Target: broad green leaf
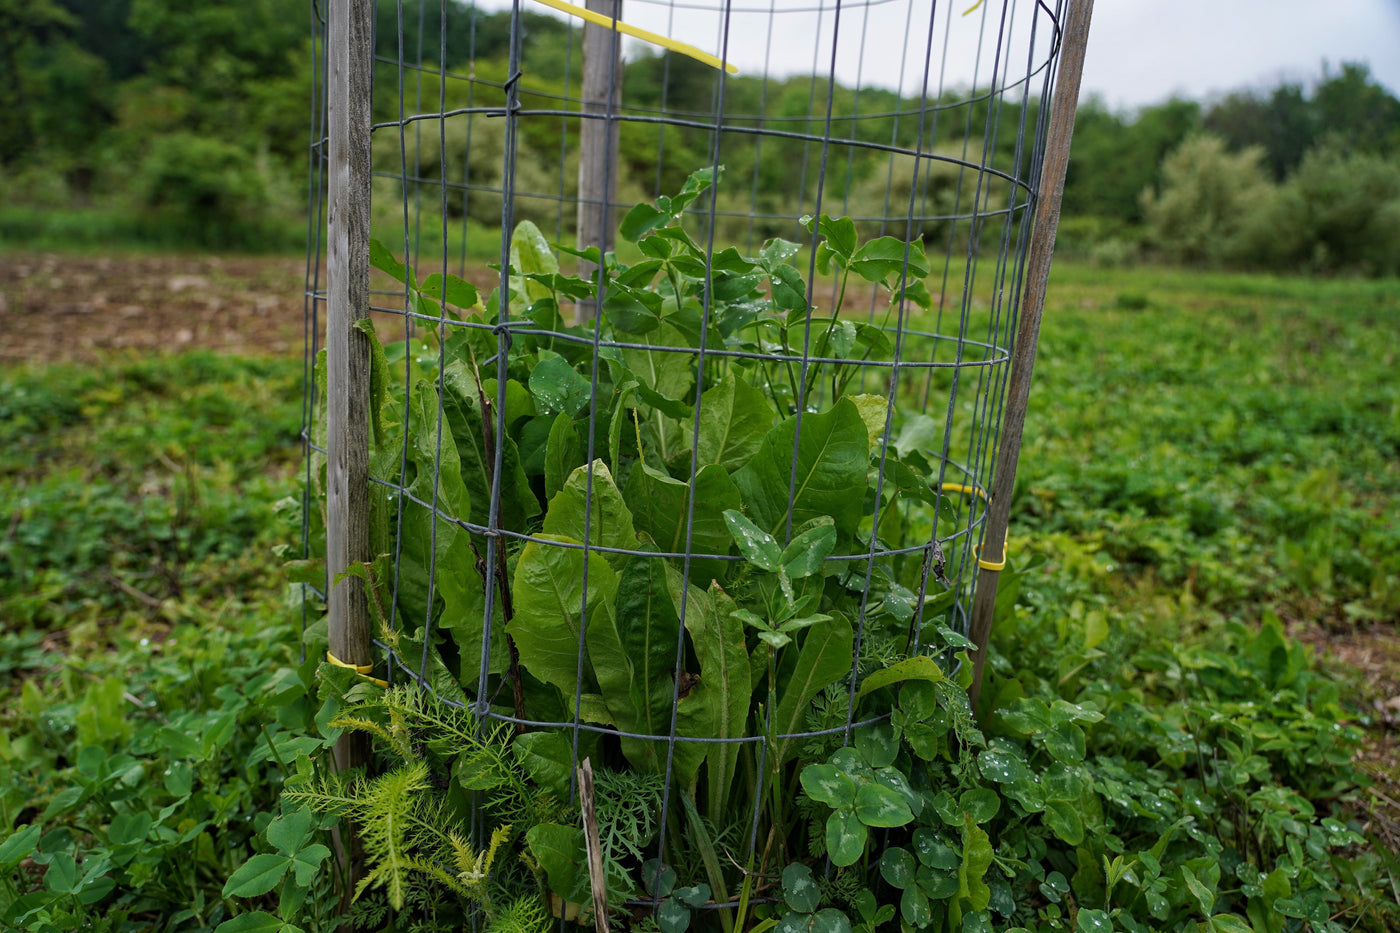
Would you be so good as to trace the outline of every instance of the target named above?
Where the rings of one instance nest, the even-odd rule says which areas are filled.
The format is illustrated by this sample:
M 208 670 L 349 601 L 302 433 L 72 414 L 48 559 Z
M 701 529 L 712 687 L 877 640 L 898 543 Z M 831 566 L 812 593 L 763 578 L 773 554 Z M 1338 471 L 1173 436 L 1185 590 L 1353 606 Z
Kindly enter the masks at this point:
M 742 625 L 733 617 L 734 603 L 717 583 L 712 583 L 707 591 L 684 582 L 678 569 L 668 565 L 668 582 L 672 600 L 679 615 L 681 608 L 681 592 L 686 592 L 684 622 L 700 666 L 700 680 L 678 704 L 678 725 L 696 737 L 735 738 L 746 734 L 752 690 L 748 655 Z M 705 746 L 708 795 L 707 814 L 716 824 L 726 812 L 725 803 L 734 790 L 736 768 L 742 749 L 737 743 L 713 743 Z
M 541 541 L 528 541 L 518 560 L 513 582 L 515 616 L 506 627 L 517 647 L 522 665 L 535 677 L 558 688 L 571 701 L 575 693 L 581 612 L 584 608 L 585 557 L 577 539 L 551 534 L 540 534 Z M 587 613 L 610 612 L 617 589 L 617 576 L 600 553 L 590 552 L 587 558 Z M 594 692 L 591 668 L 584 664 L 585 692 Z
M 660 312 L 661 296 L 655 293 L 630 289 L 615 282 L 604 298 L 603 311 L 606 318 L 618 332 L 630 335 L 645 335 L 657 329 L 661 324 Z
M 265 831 L 268 841 L 283 854 L 290 854 L 298 850 L 308 841 L 315 826 L 319 821 L 308 807 L 300 807 L 273 820 Z
M 1237 916 L 1230 914 L 1219 914 L 1211 917 L 1208 922 L 1211 933 L 1257 933 L 1252 927 Z
M 887 720 L 860 726 L 855 732 L 854 743 L 856 748 L 867 763 L 874 768 L 883 768 L 893 764 L 899 749 L 899 738 L 891 724 Z
M 626 366 L 642 385 L 669 400 L 684 400 L 694 383 L 695 353 L 683 334 L 668 322 L 662 320 L 661 325 L 646 336 L 647 349 L 625 348 L 620 351 Z
M 1110 933 L 1114 928 L 1111 920 L 1107 912 L 1100 909 L 1080 908 L 1076 916 L 1076 929 L 1082 933 Z
M 996 792 L 989 788 L 973 788 L 966 791 L 959 797 L 959 807 L 968 818 L 979 824 L 987 822 L 993 818 L 999 810 L 1000 800 Z
M 833 864 L 839 867 L 851 865 L 860 859 L 863 854 L 869 831 L 852 809 L 835 810 L 829 817 L 826 826 L 826 841 L 828 854 Z
M 551 499 L 561 490 L 569 475 L 585 462 L 585 455 L 571 417 L 561 412 L 554 420 L 549 432 L 544 461 L 544 473 L 546 498 Z
M 990 889 L 983 879 L 993 859 L 993 851 L 988 835 L 968 815 L 963 826 L 963 857 L 958 873 L 958 894 L 969 901 L 972 909 L 978 911 L 985 910 L 990 900 Z
M 256 897 L 267 893 L 275 888 L 293 862 L 285 855 L 264 853 L 254 855 L 230 876 L 223 888 L 223 897 Z
M 848 217 L 833 218 L 822 214 L 817 223 L 817 231 L 825 236 L 828 249 L 842 260 L 841 265 L 845 266 L 857 249 L 858 236 L 854 222 Z
M 812 916 L 808 924 L 808 933 L 851 933 L 851 927 L 849 919 L 844 912 L 835 908 L 824 908 Z
M 928 926 L 933 920 L 929 899 L 919 887 L 915 886 L 906 887 L 901 896 L 900 903 L 901 915 L 904 921 L 914 928 L 921 929 Z
M 326 846 L 318 843 L 306 847 L 300 850 L 292 857 L 291 864 L 297 884 L 304 888 L 311 885 L 322 864 L 332 854 Z
M 286 933 L 289 927 L 282 922 L 279 918 L 261 911 L 255 911 L 237 915 L 222 923 L 215 929 L 215 933 Z
M 724 575 L 728 562 L 718 558 L 729 553 L 733 544 L 723 513 L 740 505 L 739 493 L 728 473 L 721 467 L 713 465 L 702 468 L 695 478 L 696 504 L 692 518 L 690 544 L 686 544 L 686 524 L 689 507 L 689 486 L 644 463 L 633 465 L 623 494 L 633 514 L 637 530 L 651 536 L 658 548 L 667 553 L 692 553 L 689 578 L 699 586 Z M 699 555 L 712 554 L 720 556 L 709 560 Z
M 573 754 L 572 741 L 566 732 L 541 731 L 524 733 L 515 737 L 512 748 L 516 761 L 535 784 L 554 794 L 557 799 L 567 799 L 570 781 L 573 771 Z
M 394 255 L 382 242 L 372 238 L 369 247 L 369 261 L 372 266 L 386 273 L 397 282 L 402 283 L 406 282 L 411 286 L 415 283 L 407 266 L 396 259 Z
M 920 862 L 925 866 L 933 869 L 950 870 L 958 868 L 961 864 L 961 857 L 957 850 L 950 846 L 935 831 L 925 828 L 915 829 L 913 836 L 914 849 Z
M 73 893 L 76 889 L 78 882 L 77 865 L 73 856 L 65 851 L 53 855 L 44 874 L 44 885 L 46 889 L 60 895 Z
M 550 500 L 543 524 L 545 534 L 566 536 L 580 542 L 584 540 L 586 507 L 592 518 L 588 521 L 588 542 L 594 546 L 621 549 L 637 549 L 638 541 L 631 515 L 607 465 L 601 459 L 593 461 L 591 475 L 587 465 L 575 469 L 569 476 L 560 492 Z M 625 555 L 608 553 L 607 558 L 615 567 L 626 560 Z
M 822 569 L 823 563 L 834 549 L 836 542 L 836 529 L 829 518 L 821 517 L 817 524 L 794 538 L 782 551 L 779 561 L 783 571 L 790 579 L 797 580 L 816 574 Z
M 522 277 L 528 274 L 552 275 L 559 272 L 558 261 L 544 236 L 535 224 L 527 219 L 517 224 L 512 235 L 509 256 L 512 273 L 511 289 L 524 292 L 528 304 L 550 296 L 550 290 L 546 285 Z
M 592 390 L 590 380 L 575 370 L 573 366 L 560 356 L 550 356 L 536 364 L 529 377 L 529 387 L 541 414 L 563 413 L 573 417 L 588 406 Z
M 748 561 L 761 569 L 772 572 L 778 571 L 782 565 L 782 548 L 774 537 L 742 515 L 738 510 L 731 509 L 724 512 L 724 518 L 727 526 L 739 551 Z
M 884 435 L 889 405 L 888 399 L 882 395 L 861 394 L 861 395 L 848 396 L 856 406 L 866 428 L 869 447 L 873 451 L 878 448 Z
M 854 805 L 856 798 L 856 785 L 851 778 L 830 764 L 811 764 L 802 770 L 800 778 L 803 787 L 809 797 L 834 809 Z
M 977 757 L 979 769 L 985 778 L 999 784 L 1007 784 L 1023 780 L 1030 777 L 1031 773 L 1022 759 L 1010 752 L 1004 751 L 986 750 Z
M 778 686 L 779 696 L 778 708 L 773 718 L 774 733 L 778 736 L 770 768 L 777 771 L 795 750 L 798 739 L 780 737 L 804 731 L 808 707 L 819 692 L 850 673 L 852 662 L 853 633 L 849 622 L 842 615 L 833 614 L 833 618 L 808 628 L 791 674 Z
M 891 277 L 905 271 L 907 262 L 907 277 L 911 279 L 921 279 L 929 274 L 929 266 L 924 253 L 923 240 L 916 239 L 907 243 L 891 236 L 882 236 L 860 246 L 851 256 L 849 268 L 870 282 L 885 282 Z
M 903 889 L 909 887 L 914 881 L 916 862 L 914 856 L 907 850 L 897 846 L 885 849 L 881 855 L 879 866 L 881 876 L 895 888 Z
M 785 420 L 767 433 L 750 463 L 733 474 L 750 518 L 761 528 L 780 538 L 785 534 L 790 498 L 792 523 L 795 528 L 822 516 L 831 516 L 839 534 L 853 535 L 859 523 L 863 506 L 865 484 L 868 450 L 867 432 L 854 403 L 842 398 L 827 413 L 803 415 L 800 428 L 796 417 Z
M 814 878 L 811 870 L 807 865 L 800 863 L 791 863 L 782 871 L 782 887 L 785 902 L 790 909 L 805 913 L 810 913 L 816 910 L 820 902 L 820 888 Z
M 893 791 L 902 797 L 912 814 L 916 817 L 921 813 L 925 802 L 924 796 L 912 788 L 903 773 L 892 767 L 887 767 L 876 772 L 874 779 L 875 783 L 879 784 Z
M 913 820 L 914 816 L 905 798 L 898 792 L 891 788 L 878 783 L 863 784 L 856 793 L 855 812 L 862 823 L 871 827 L 894 827 L 906 825 Z
M 619 226 L 619 235 L 627 241 L 636 242 L 651 231 L 672 221 L 672 215 L 647 204 L 638 203 L 623 218 Z
M 697 458 L 699 466 L 717 464 L 730 473 L 740 468 L 751 459 L 775 420 L 773 407 L 761 391 L 729 372 L 716 384 L 706 389 L 701 398 Z
M 1048 800 L 1045 805 L 1044 818 L 1047 826 L 1063 841 L 1070 845 L 1078 845 L 1084 840 L 1084 829 L 1082 820 L 1075 803 L 1061 800 Z
M 1074 764 L 1083 761 L 1086 753 L 1085 736 L 1083 730 L 1074 723 L 1066 722 L 1058 725 L 1044 734 L 1046 750 L 1059 761 L 1066 764 Z
M 17 864 L 32 852 L 39 839 L 42 830 L 40 824 L 31 824 L 19 828 L 9 835 L 0 846 L 0 866 L 8 866 Z
M 526 842 L 534 858 L 545 871 L 551 891 L 567 902 L 583 904 L 591 903 L 591 896 L 585 850 L 583 828 L 546 823 L 533 825 L 526 833 Z
M 1183 865 L 1180 869 L 1181 876 L 1192 896 L 1195 900 L 1203 914 L 1210 916 L 1216 898 L 1214 891 L 1201 882 L 1189 868 Z
M 878 689 L 905 681 L 926 681 L 936 683 L 947 678 L 935 659 L 922 655 L 899 661 L 868 676 L 862 682 L 857 695 L 858 700 Z

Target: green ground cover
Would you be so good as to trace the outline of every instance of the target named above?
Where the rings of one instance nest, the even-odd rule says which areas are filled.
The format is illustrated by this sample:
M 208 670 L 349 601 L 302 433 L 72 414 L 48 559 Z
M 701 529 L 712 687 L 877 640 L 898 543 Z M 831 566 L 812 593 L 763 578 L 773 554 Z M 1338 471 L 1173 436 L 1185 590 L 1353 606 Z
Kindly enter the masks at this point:
M 1400 603 L 1400 385 L 1393 377 L 1400 349 L 1400 290 L 1394 283 L 1058 267 L 1052 283 L 1013 515 L 1005 605 L 994 640 L 983 722 L 997 747 L 1047 771 L 1076 752 L 992 712 L 1016 698 L 1069 701 L 1103 716 L 1062 730 L 1092 771 L 1094 804 L 1080 808 L 1080 834 L 1061 813 L 1040 837 L 989 817 L 997 855 L 1020 863 L 992 869 L 990 925 L 997 929 L 1151 929 L 1200 923 L 1213 930 L 1395 929 L 1400 865 L 1383 847 L 1359 834 L 1354 803 L 1363 776 L 1345 764 L 1365 722 L 1360 685 L 1316 665 L 1288 638 L 1287 627 L 1393 627 Z M 251 909 L 293 908 L 301 929 L 324 929 L 333 899 L 316 828 L 290 807 L 274 822 L 283 780 L 301 751 L 315 749 L 313 663 L 299 663 L 300 607 L 289 605 L 281 561 L 296 554 L 301 361 L 222 358 L 196 353 L 83 367 L 29 367 L 0 375 L 0 730 L 0 924 L 28 929 L 209 930 Z M 278 875 L 255 897 L 225 896 L 227 880 L 256 853 Z M 902 911 L 923 897 L 892 861 L 882 889 Z

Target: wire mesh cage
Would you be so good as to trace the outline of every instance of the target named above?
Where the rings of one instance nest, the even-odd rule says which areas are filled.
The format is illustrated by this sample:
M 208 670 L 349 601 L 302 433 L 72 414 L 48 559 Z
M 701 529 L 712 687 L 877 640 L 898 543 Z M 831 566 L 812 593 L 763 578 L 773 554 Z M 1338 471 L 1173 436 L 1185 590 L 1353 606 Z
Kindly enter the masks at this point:
M 362 376 L 308 379 L 307 556 L 326 555 L 332 681 L 352 725 L 379 736 L 393 757 L 430 761 L 443 825 L 460 825 L 460 838 L 423 856 L 418 875 L 471 904 L 478 921 L 746 929 L 769 918 L 806 926 L 852 916 L 874 928 L 878 911 L 842 879 L 872 875 L 880 841 L 911 830 L 972 722 L 966 694 L 968 631 L 1016 328 L 1062 27 L 1063 5 L 987 0 L 968 9 L 898 0 L 775 0 L 761 4 L 640 0 L 484 8 L 402 2 L 373 5 L 326 43 L 331 132 L 316 124 L 314 211 L 334 226 L 353 208 L 366 217 L 322 284 L 319 237 L 308 265 L 308 340 L 317 356 L 324 305 L 348 288 L 355 325 L 338 336 Z M 375 647 L 336 639 L 337 613 L 362 616 Z M 347 433 L 361 447 L 362 491 L 340 460 Z M 363 124 L 337 154 L 336 113 Z M 366 54 L 337 59 L 337 35 Z

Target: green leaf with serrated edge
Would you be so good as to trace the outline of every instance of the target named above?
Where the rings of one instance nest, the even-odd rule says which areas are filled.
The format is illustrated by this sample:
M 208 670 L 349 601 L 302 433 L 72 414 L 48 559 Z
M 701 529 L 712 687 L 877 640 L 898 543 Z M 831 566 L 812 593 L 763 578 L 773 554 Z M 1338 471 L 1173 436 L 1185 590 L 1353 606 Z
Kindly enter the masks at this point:
M 810 913 L 816 910 L 820 902 L 820 888 L 814 878 L 811 870 L 807 865 L 800 863 L 790 863 L 782 872 L 782 886 L 784 901 L 790 909 L 806 913 Z
M 819 516 L 831 515 L 839 535 L 854 535 L 860 520 L 863 499 L 850 491 L 865 488 L 868 453 L 867 434 L 857 408 L 847 399 L 840 399 L 827 413 L 802 415 L 799 432 L 797 417 L 783 421 L 765 436 L 752 460 L 733 474 L 750 518 L 761 528 L 778 537 L 785 533 L 790 499 L 792 524 L 795 528 Z
M 828 854 L 833 864 L 839 867 L 851 865 L 860 859 L 863 854 L 869 831 L 853 810 L 842 809 L 834 811 L 829 817 L 826 826 L 826 841 Z
M 893 764 L 899 749 L 899 738 L 891 724 L 887 721 L 865 724 L 856 730 L 854 736 L 854 746 L 868 765 L 874 768 L 883 768 Z
M 706 389 L 701 398 L 697 458 L 699 466 L 717 464 L 731 472 L 741 467 L 752 458 L 774 421 L 773 407 L 760 390 L 729 372 L 717 383 Z
M 907 850 L 896 846 L 884 850 L 881 855 L 879 866 L 881 876 L 895 888 L 904 889 L 914 883 L 916 864 L 914 856 Z
M 799 580 L 817 573 L 822 569 L 823 563 L 835 548 L 836 540 L 836 529 L 829 519 L 822 517 L 815 526 L 807 529 L 793 539 L 783 550 L 779 560 L 784 573 L 792 580 Z
M 791 672 L 777 687 L 779 695 L 778 708 L 772 720 L 774 734 L 780 736 L 804 732 L 807 712 L 812 701 L 819 692 L 850 673 L 853 641 L 853 634 L 849 621 L 842 615 L 833 612 L 832 618 L 809 628 L 804 636 L 798 655 L 798 659 Z M 770 766 L 776 773 L 796 749 L 797 738 L 777 738 Z
M 934 683 L 946 680 L 946 676 L 934 658 L 926 656 L 917 656 L 897 662 L 870 675 L 863 680 L 857 694 L 857 699 L 863 698 L 870 693 L 896 683 L 908 681 L 925 681 Z
M 917 239 L 906 243 L 894 237 L 884 236 L 867 242 L 854 251 L 850 259 L 850 269 L 870 282 L 881 283 L 887 282 L 891 277 L 905 273 L 905 277 L 912 279 L 921 279 L 929 274 L 929 266 L 924 251 L 923 241 Z
M 215 929 L 215 933 L 287 933 L 290 926 L 274 916 L 261 911 L 256 911 L 237 915 L 222 923 Z
M 542 529 L 546 534 L 566 536 L 580 542 L 584 539 L 586 506 L 591 515 L 588 524 L 588 541 L 594 546 L 618 549 L 636 549 L 638 541 L 631 515 L 607 465 L 601 459 L 593 461 L 591 473 L 587 465 L 575 469 L 569 476 L 560 492 L 550 501 Z M 625 556 L 609 553 L 606 558 L 616 567 L 625 561 Z
M 781 568 L 782 548 L 773 536 L 746 518 L 741 512 L 731 509 L 724 512 L 725 522 L 739 551 L 748 561 L 761 569 L 775 573 Z
M 856 785 L 851 778 L 830 764 L 812 764 L 803 769 L 800 776 L 801 784 L 809 797 L 834 809 L 854 804 L 856 797 Z
M 576 539 L 545 533 L 536 536 L 543 540 L 528 542 L 518 558 L 513 581 L 515 615 L 506 628 L 515 642 L 522 666 L 538 679 L 557 687 L 564 696 L 571 699 L 575 692 L 580 619 L 584 596 L 584 572 L 587 567 L 587 613 L 611 612 L 617 585 L 616 574 L 599 552 L 589 552 L 586 563 L 582 547 L 556 546 L 582 544 Z M 585 664 L 585 692 L 596 692 L 590 665 Z
M 286 855 L 263 853 L 254 855 L 230 876 L 223 888 L 223 897 L 256 897 L 267 893 L 274 889 L 293 863 Z
M 972 909 L 979 911 L 986 909 L 990 899 L 990 889 L 983 879 L 993 859 L 993 852 L 988 835 L 968 816 L 963 825 L 963 848 L 962 861 L 958 871 L 959 886 L 958 895 L 968 901 Z

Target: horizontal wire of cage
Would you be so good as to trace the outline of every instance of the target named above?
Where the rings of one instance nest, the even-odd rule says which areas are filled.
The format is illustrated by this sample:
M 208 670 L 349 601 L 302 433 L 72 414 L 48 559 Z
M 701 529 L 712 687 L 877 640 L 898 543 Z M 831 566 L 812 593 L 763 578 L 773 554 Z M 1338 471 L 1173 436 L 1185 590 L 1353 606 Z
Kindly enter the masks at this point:
M 1057 3 L 984 2 L 967 11 L 894 0 L 753 7 L 629 0 L 619 16 L 702 14 L 714 19 L 717 57 L 728 61 L 739 13 L 767 24 L 760 68 L 737 76 L 633 44 L 607 65 L 620 97 L 588 102 L 578 87 L 583 29 L 568 17 L 547 29 L 516 2 L 504 46 L 476 47 L 490 12 L 446 3 L 380 5 L 374 66 L 373 181 L 375 377 L 369 520 L 375 529 L 366 581 L 378 620 L 379 671 L 519 734 L 567 736 L 571 804 L 582 759 L 660 778 L 660 816 L 649 849 L 662 864 L 674 864 L 681 802 L 707 819 L 736 816 L 713 804 L 726 783 L 750 781 L 738 853 L 760 859 L 775 785 L 789 786 L 797 748 L 849 744 L 854 731 L 889 718 L 889 710 L 862 715 L 860 686 L 873 672 L 907 657 L 933 657 L 952 683 L 966 637 L 1024 272 L 1063 9 Z M 907 22 L 895 87 L 869 83 L 864 68 L 873 38 L 843 45 L 842 24 L 880 6 L 901 9 Z M 325 467 L 324 388 L 308 371 L 306 557 L 324 547 L 314 516 Z M 697 706 L 716 701 L 714 668 L 746 657 L 744 701 L 720 729 Z M 774 56 L 773 29 L 807 17 L 814 40 L 806 74 L 784 74 Z M 308 362 L 317 359 L 325 298 L 319 236 L 308 256 Z M 755 425 L 739 448 L 714 453 L 713 412 L 738 419 L 739 399 Z M 324 117 L 312 124 L 312 219 L 324 221 Z M 595 225 L 579 220 L 584 174 L 617 183 Z M 845 658 L 838 673 L 790 702 L 784 686 L 833 654 Z M 579 167 L 584 123 L 613 134 L 605 164 Z M 629 638 L 646 646 L 624 689 L 610 668 Z M 976 50 L 967 69 L 951 72 L 949 46 L 973 24 Z M 820 552 L 813 568 L 791 549 L 794 539 Z M 793 573 L 769 567 L 770 540 Z M 802 445 L 819 434 L 839 456 Z

